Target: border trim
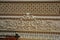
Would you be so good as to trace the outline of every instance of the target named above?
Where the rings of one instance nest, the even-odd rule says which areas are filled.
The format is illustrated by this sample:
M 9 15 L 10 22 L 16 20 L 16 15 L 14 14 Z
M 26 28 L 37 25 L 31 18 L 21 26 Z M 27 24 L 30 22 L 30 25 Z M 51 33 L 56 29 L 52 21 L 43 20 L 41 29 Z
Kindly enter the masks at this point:
M 13 32 L 17 33 L 15 32 L 22 33 L 37 33 L 48 34 L 59 34 L 60 36 L 60 32 L 44 32 L 32 31 L 10 31 L 4 30 L 0 30 L 0 32 Z
M 31 2 L 36 3 L 40 3 L 38 2 L 43 3 L 60 3 L 60 1 L 0 1 L 0 3 L 22 3 L 20 2 L 25 3 L 33 3 Z

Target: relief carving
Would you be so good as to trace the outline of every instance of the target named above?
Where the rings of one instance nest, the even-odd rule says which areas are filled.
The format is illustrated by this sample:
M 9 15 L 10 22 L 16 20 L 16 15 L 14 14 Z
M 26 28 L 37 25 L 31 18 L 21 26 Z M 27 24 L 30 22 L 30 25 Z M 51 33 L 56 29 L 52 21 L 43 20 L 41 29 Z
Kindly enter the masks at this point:
M 8 29 L 13 30 L 18 30 L 23 31 L 21 30 L 26 31 L 24 30 L 29 31 L 53 31 L 58 32 L 56 31 L 60 32 L 60 25 L 59 27 L 60 21 L 50 20 L 44 20 L 32 21 L 22 21 L 22 22 L 19 20 L 0 20 L 0 29 L 6 29 L 10 30 Z

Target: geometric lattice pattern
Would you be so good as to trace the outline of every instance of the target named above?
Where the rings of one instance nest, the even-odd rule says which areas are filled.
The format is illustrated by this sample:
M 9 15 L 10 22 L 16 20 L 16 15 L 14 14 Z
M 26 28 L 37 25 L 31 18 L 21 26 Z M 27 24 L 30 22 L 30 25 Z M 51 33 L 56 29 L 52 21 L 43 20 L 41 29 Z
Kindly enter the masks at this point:
M 33 14 L 46 15 L 60 15 L 60 3 L 56 2 L 58 3 L 54 2 L 56 3 L 46 3 L 42 2 L 44 3 L 37 2 L 39 3 L 35 2 L 21 2 L 15 3 L 11 3 L 7 2 L 9 3 L 0 3 L 0 14 L 24 14 L 28 13 Z

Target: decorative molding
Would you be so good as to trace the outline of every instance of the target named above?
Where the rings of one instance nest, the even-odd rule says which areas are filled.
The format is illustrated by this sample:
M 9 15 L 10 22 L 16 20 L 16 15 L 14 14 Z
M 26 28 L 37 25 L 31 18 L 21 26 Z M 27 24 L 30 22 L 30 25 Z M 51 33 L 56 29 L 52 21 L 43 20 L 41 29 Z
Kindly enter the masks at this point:
M 37 33 L 18 33 L 17 31 L 17 34 L 21 37 L 19 39 L 21 40 L 21 38 L 25 39 L 23 38 L 28 39 L 35 39 L 35 40 L 37 39 L 40 40 L 38 39 L 43 40 L 50 40 L 48 39 L 53 40 L 54 39 L 55 40 L 59 40 L 60 39 L 60 35 L 58 34 L 49 34 Z M 16 33 L 12 32 L 0 32 L 0 38 L 3 38 L 3 37 L 6 38 L 3 36 L 1 37 L 1 35 L 10 35 L 15 36 Z
M 44 20 L 60 20 L 60 16 L 33 16 L 33 14 L 31 18 L 34 17 L 33 19 L 36 18 L 38 20 L 42 19 L 42 20 L 46 19 Z M 21 16 L 0 16 L 0 20 L 5 19 L 16 19 L 17 20 L 22 18 L 23 20 L 25 16 L 26 17 L 25 15 Z
M 33 33 L 18 33 L 21 37 L 20 38 L 32 39 L 39 39 L 44 40 L 42 39 L 48 40 L 50 39 L 51 40 L 55 39 L 53 40 L 59 40 L 60 39 L 60 35 L 56 34 L 58 35 L 54 34 L 45 34 Z
M 60 26 L 60 21 L 54 20 L 44 20 L 32 21 L 27 21 L 15 20 L 11 20 L 5 19 L 7 20 L 0 20 L 0 29 L 4 29 L 9 30 L 20 31 L 18 30 L 23 31 L 36 31 L 43 32 L 41 31 L 46 32 L 60 32 L 60 28 L 59 24 Z
M 0 0 L 1 1 L 60 1 L 60 0 Z

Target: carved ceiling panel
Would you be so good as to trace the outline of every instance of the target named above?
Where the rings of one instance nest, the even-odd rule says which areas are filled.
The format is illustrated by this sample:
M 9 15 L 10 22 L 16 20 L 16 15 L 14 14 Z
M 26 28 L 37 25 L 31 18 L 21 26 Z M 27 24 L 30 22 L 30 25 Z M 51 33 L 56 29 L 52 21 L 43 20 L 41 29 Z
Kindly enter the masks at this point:
M 3 30 L 4 31 L 5 30 L 5 31 L 18 31 L 18 32 L 15 32 L 19 34 L 19 36 L 21 36 L 21 38 L 28 38 L 29 39 L 30 38 L 30 39 L 38 39 L 38 40 L 60 40 L 60 34 L 57 34 L 57 33 L 60 33 L 60 2 L 0 2 L 0 30 Z M 5 33 L 3 32 L 3 33 L 0 31 L 0 36 L 1 34 L 3 35 L 3 34 L 6 35 L 9 34 L 9 32 L 6 33 L 6 32 Z M 26 32 L 26 31 L 29 31 L 29 32 L 35 32 L 35 33 L 28 33 L 28 32 Z M 21 31 L 24 32 L 25 31 L 25 33 L 18 33 L 21 32 Z M 37 33 L 37 32 L 43 32 L 43 33 Z M 48 32 L 45 34 L 45 32 Z M 8 15 L 7 17 L 6 15 Z M 41 17 L 38 17 L 41 16 Z M 56 32 L 54 33 L 54 32 Z M 53 16 L 52 15 L 53 15 Z M 42 17 L 43 16 L 43 17 Z M 50 17 L 49 16 L 50 16 Z M 52 16 L 52 17 L 51 16 Z M 55 16 L 55 17 L 54 16 Z M 58 17 L 57 17 L 58 16 Z M 50 19 L 51 19 L 51 20 Z M 51 32 L 51 33 L 50 33 Z M 44 34 L 43 33 L 44 33 Z M 49 33 L 49 34 L 48 34 Z M 53 33 L 53 34 L 52 33 Z M 13 34 L 14 35 L 14 34 Z

